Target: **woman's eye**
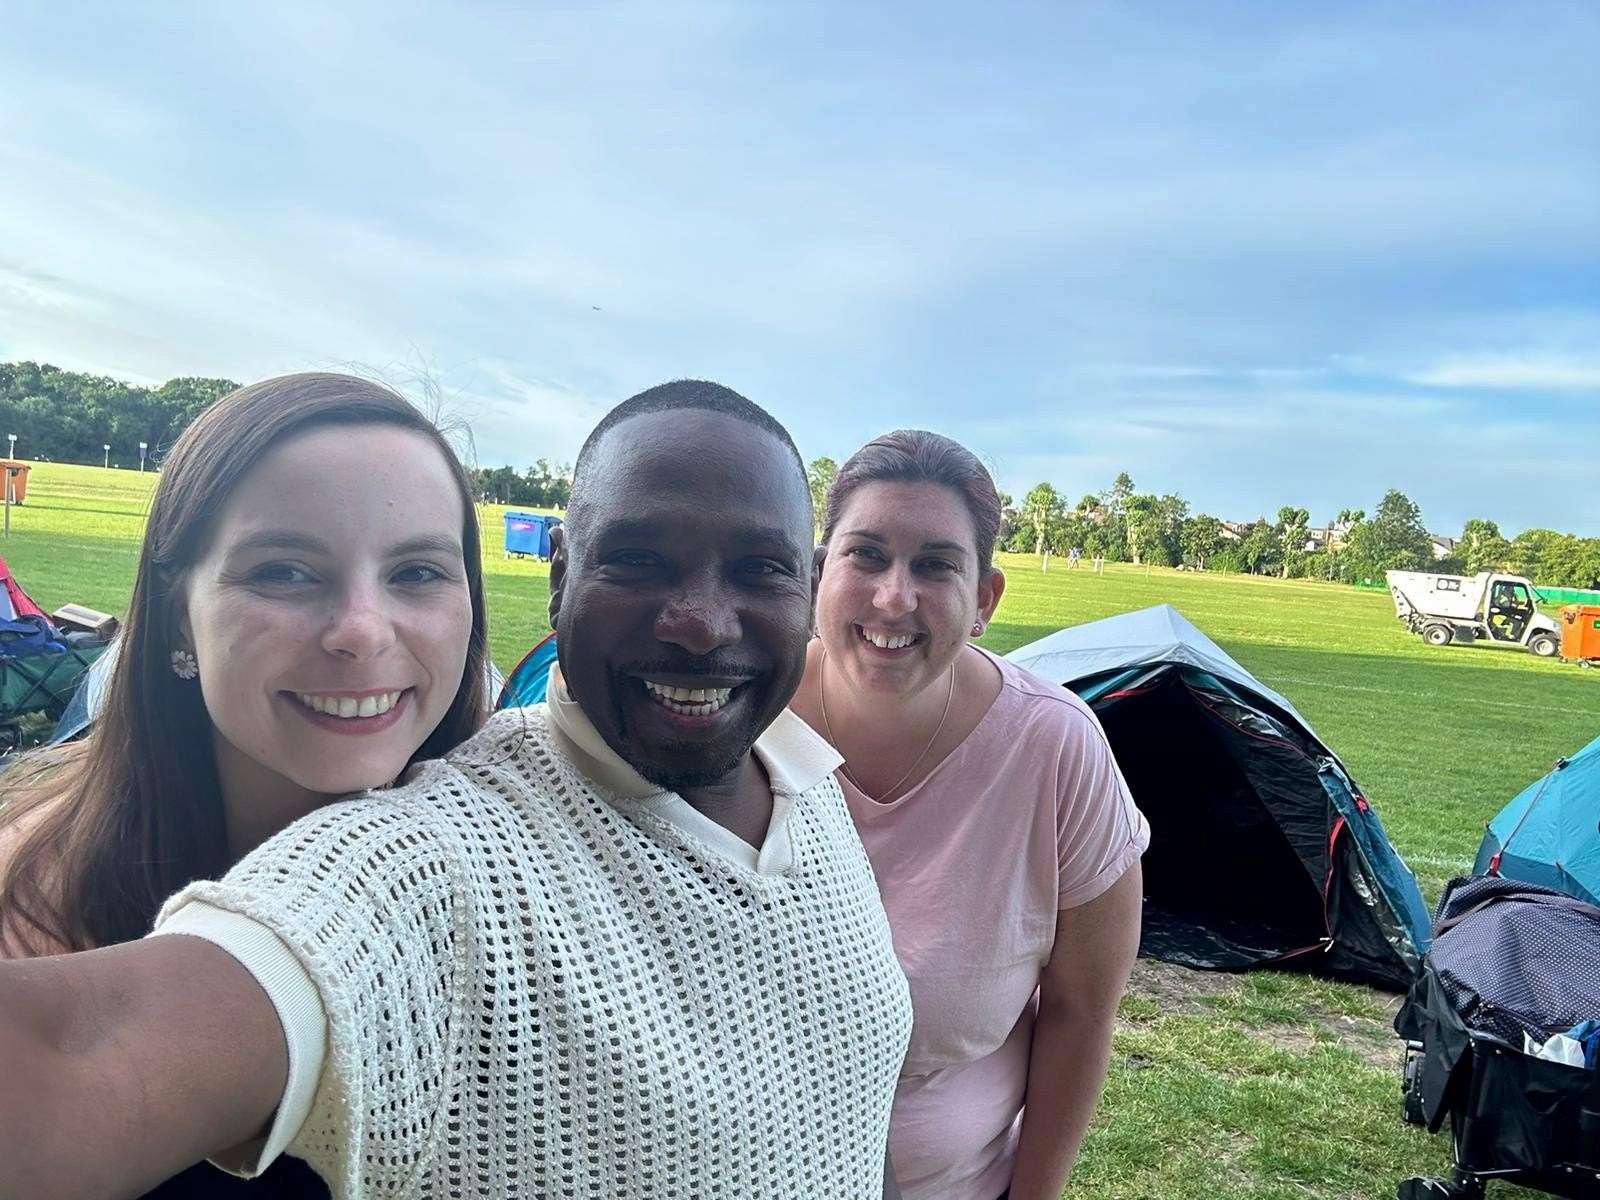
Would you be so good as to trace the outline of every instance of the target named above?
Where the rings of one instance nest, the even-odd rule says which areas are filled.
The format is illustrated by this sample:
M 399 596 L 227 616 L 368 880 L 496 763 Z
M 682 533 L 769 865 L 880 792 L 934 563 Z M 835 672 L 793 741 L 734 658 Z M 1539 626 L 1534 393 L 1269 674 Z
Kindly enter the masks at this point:
M 303 568 L 291 563 L 268 563 L 254 568 L 248 575 L 249 582 L 273 586 L 293 586 L 312 582 L 313 578 L 309 572 Z
M 434 565 L 423 563 L 407 564 L 397 570 L 392 578 L 394 582 L 402 584 L 425 584 L 449 578 L 447 573 Z
M 848 557 L 864 563 L 875 563 L 881 561 L 881 554 L 873 548 L 864 546 L 858 546 L 845 551 Z

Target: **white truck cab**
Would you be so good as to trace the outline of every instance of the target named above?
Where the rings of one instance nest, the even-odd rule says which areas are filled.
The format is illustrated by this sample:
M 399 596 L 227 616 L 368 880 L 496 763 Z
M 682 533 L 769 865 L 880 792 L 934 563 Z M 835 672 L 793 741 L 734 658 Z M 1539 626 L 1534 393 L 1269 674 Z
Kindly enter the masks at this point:
M 1483 571 L 1472 577 L 1421 572 L 1387 571 L 1386 578 L 1398 618 L 1432 645 L 1441 646 L 1454 642 L 1470 643 L 1483 640 L 1498 644 L 1520 646 L 1541 657 L 1554 657 L 1560 645 L 1560 628 L 1553 619 L 1537 612 L 1538 592 L 1525 577 Z

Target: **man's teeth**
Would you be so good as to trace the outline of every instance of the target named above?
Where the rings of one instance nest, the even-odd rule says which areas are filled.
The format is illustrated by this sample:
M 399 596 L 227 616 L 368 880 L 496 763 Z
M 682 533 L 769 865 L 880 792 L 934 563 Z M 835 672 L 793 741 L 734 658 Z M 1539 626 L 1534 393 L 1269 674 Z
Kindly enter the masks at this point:
M 918 640 L 918 635 L 914 634 L 896 635 L 888 635 L 862 629 L 862 636 L 873 645 L 885 649 L 900 649 L 911 645 Z
M 668 686 L 648 680 L 643 680 L 645 688 L 656 701 L 671 711 L 685 715 L 709 715 L 717 711 L 727 703 L 733 688 L 714 688 L 694 689 Z
M 296 693 L 298 701 L 315 712 L 342 718 L 368 718 L 384 714 L 393 708 L 403 693 L 398 691 L 383 694 L 358 697 Z

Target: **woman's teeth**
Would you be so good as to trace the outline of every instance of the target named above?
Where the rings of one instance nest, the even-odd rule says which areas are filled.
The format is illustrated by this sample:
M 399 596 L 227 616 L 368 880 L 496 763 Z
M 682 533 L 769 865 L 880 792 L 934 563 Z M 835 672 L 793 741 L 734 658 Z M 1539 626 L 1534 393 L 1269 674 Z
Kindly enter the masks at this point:
M 670 711 L 682 715 L 706 716 L 716 712 L 727 703 L 733 688 L 716 688 L 694 689 L 667 686 L 648 680 L 643 680 L 645 688 L 655 701 Z
M 887 635 L 866 630 L 858 627 L 863 638 L 875 646 L 882 649 L 898 649 L 907 647 L 919 640 L 919 635 L 915 634 L 895 635 Z
M 397 691 L 388 693 L 358 697 L 297 693 L 296 697 L 300 703 L 316 712 L 341 718 L 368 718 L 384 714 L 393 708 L 404 692 Z

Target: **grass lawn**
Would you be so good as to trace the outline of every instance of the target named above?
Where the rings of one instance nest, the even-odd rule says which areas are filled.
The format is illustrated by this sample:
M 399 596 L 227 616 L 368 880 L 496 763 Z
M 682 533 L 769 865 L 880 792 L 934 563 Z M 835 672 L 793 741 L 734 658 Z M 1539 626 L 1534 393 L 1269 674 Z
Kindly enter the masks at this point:
M 1345 763 L 1376 807 L 1431 903 L 1448 877 L 1469 868 L 1485 822 L 1511 795 L 1600 733 L 1600 675 L 1519 652 L 1479 647 L 1429 648 L 1395 621 L 1387 594 L 1313 582 L 1207 575 L 1110 564 L 1101 576 L 1054 561 L 1048 575 L 1028 556 L 1002 556 L 1009 589 L 983 644 L 1002 653 L 1061 627 L 1161 602 L 1171 602 L 1267 684 L 1288 696 Z M 1382 993 L 1295 974 L 1207 975 L 1142 962 L 1123 1009 L 1108 1091 L 1068 1195 L 1099 1200 L 1342 1200 L 1392 1197 L 1398 1176 L 1442 1168 L 1446 1145 L 1400 1124 L 1397 1115 L 1397 1041 L 1388 1028 L 1395 1001 Z M 120 614 L 127 601 L 152 475 L 41 463 L 33 472 L 27 505 L 12 512 L 12 535 L 0 548 L 23 584 L 47 610 L 70 600 Z M 548 567 L 502 556 L 503 507 L 481 508 L 493 658 L 506 670 L 547 627 Z

